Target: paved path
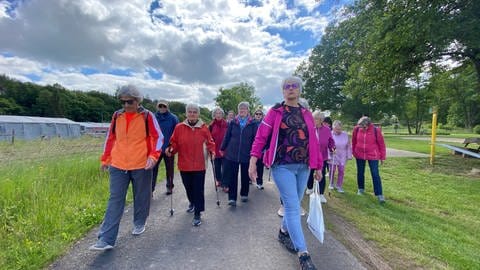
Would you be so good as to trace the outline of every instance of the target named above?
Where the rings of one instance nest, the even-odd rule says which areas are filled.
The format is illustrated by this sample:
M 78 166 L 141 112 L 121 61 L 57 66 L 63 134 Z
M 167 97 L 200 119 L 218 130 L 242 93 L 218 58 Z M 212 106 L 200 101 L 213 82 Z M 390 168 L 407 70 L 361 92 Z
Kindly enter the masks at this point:
M 288 252 L 276 239 L 281 220 L 276 213 L 279 206 L 278 192 L 273 182 L 265 181 L 265 190 L 258 190 L 251 185 L 249 203 L 239 203 L 235 209 L 226 205 L 227 195 L 219 191 L 221 205 L 217 208 L 211 170 L 207 172 L 206 187 L 206 210 L 202 216 L 203 224 L 199 227 L 191 226 L 192 214 L 185 212 L 187 204 L 186 196 L 178 173 L 174 180 L 176 185 L 173 196 L 174 215 L 170 217 L 170 197 L 163 194 L 165 190 L 163 181 L 157 185 L 161 193 L 155 194 L 145 233 L 136 237 L 130 234 L 132 227 L 132 208 L 128 207 L 122 221 L 116 246 L 113 250 L 104 252 L 89 251 L 88 247 L 96 241 L 97 227 L 70 248 L 67 254 L 52 264 L 49 269 L 162 269 L 167 270 L 234 269 L 270 270 L 299 269 L 297 256 Z M 337 242 L 327 230 L 324 245 L 318 242 L 305 226 L 307 217 L 303 218 L 304 231 L 313 261 L 319 269 L 341 270 L 346 269 L 366 269 L 338 240 Z
M 393 157 L 430 157 L 430 155 L 422 153 L 415 152 L 402 150 L 390 148 L 387 148 L 386 151 L 386 155 L 387 159 Z

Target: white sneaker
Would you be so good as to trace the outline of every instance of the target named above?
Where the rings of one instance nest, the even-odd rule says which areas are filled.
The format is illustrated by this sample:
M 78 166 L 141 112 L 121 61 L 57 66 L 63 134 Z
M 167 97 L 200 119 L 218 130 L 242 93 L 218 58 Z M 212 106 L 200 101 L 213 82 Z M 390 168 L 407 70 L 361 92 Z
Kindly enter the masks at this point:
M 313 193 L 313 189 L 308 189 L 307 187 L 306 191 L 306 195 L 309 195 Z
M 277 212 L 277 214 L 281 217 L 285 216 L 284 215 L 284 208 L 282 204 Z
M 305 216 L 306 214 L 306 212 L 304 208 L 302 206 L 301 209 L 301 216 Z
M 341 193 L 345 193 L 344 192 L 343 188 L 339 187 L 335 188 L 337 189 L 337 192 Z
M 324 195 L 322 194 L 320 194 L 320 199 L 321 203 L 327 203 L 327 201 Z
M 335 188 L 331 185 L 329 185 L 328 189 L 331 190 L 333 190 Z

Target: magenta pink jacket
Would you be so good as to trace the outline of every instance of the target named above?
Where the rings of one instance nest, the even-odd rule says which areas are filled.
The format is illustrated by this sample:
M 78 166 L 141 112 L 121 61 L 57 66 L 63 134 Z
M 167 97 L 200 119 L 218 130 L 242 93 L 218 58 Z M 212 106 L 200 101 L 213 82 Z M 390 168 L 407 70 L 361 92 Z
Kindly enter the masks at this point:
M 365 131 L 362 127 L 356 126 L 352 133 L 352 148 L 353 156 L 358 159 L 369 160 L 385 160 L 386 156 L 386 148 L 383 136 L 380 128 L 376 128 L 373 124 L 370 124 Z
M 250 155 L 258 158 L 262 158 L 262 151 L 271 135 L 271 139 L 268 148 L 265 152 L 263 158 L 263 162 L 267 168 L 272 166 L 275 159 L 276 150 L 278 142 L 278 136 L 282 119 L 283 110 L 283 103 L 276 105 L 269 110 L 259 126 L 252 147 Z M 311 112 L 302 107 L 302 112 L 303 118 L 307 126 L 309 137 L 309 142 L 308 146 L 309 154 L 309 168 L 321 170 L 323 166 L 323 159 L 320 153 L 320 149 L 318 141 L 316 137 L 314 120 Z

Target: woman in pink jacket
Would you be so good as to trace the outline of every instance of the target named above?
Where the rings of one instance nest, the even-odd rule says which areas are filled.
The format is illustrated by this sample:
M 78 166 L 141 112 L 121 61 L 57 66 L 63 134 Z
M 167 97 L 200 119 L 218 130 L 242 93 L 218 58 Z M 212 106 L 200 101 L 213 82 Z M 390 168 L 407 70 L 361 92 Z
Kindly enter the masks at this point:
M 357 178 L 358 190 L 357 194 L 363 195 L 365 191 L 365 179 L 364 175 L 366 162 L 368 161 L 369 166 L 373 182 L 374 192 L 380 203 L 386 202 L 383 195 L 381 179 L 379 173 L 379 160 L 382 165 L 386 157 L 386 149 L 383 136 L 380 129 L 373 125 L 369 117 L 364 116 L 360 118 L 352 134 L 352 149 L 353 155 L 356 159 L 357 169 Z
M 315 179 L 320 179 L 320 173 L 323 163 L 315 133 L 314 121 L 311 113 L 299 104 L 302 82 L 299 77 L 288 77 L 281 83 L 284 102 L 277 104 L 270 109 L 259 126 L 250 152 L 249 173 L 250 179 L 255 183 L 257 176 L 256 161 L 262 157 L 262 152 L 268 143 L 268 149 L 264 152 L 263 162 L 266 167 L 271 167 L 272 175 L 280 194 L 285 210 L 278 236 L 279 241 L 290 251 L 298 254 L 301 270 L 316 270 L 308 252 L 301 224 L 300 205 L 305 190 L 310 169 L 314 169 Z

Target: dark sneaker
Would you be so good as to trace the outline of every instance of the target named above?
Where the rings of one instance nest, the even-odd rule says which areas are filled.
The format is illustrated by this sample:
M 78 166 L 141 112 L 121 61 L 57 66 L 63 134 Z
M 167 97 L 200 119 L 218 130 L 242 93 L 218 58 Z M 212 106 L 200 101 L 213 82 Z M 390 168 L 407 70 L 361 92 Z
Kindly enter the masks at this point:
M 167 195 L 171 195 L 173 192 L 174 191 L 170 188 L 167 188 L 167 190 L 165 194 Z
M 228 203 L 228 205 L 232 206 L 236 206 L 236 201 L 234 200 L 229 200 Z
M 241 201 L 245 203 L 248 202 L 248 197 L 246 196 L 241 196 Z
M 296 253 L 297 251 L 297 250 L 294 246 L 288 233 L 289 232 L 282 232 L 280 228 L 278 236 L 279 243 L 280 242 L 285 246 L 287 250 L 293 253 Z
M 99 239 L 95 244 L 89 247 L 89 250 L 96 251 L 103 251 L 113 249 L 113 246 L 107 243 L 102 240 Z
M 195 226 L 200 226 L 202 222 L 201 223 L 201 218 L 199 213 L 198 215 L 196 214 L 193 219 L 192 221 L 192 225 Z
M 194 205 L 193 204 L 189 204 L 188 208 L 187 208 L 186 212 L 191 213 L 195 212 L 194 211 Z
M 301 269 L 302 270 L 315 270 L 317 269 L 314 265 L 309 254 L 308 253 L 304 253 L 299 257 L 299 261 Z

